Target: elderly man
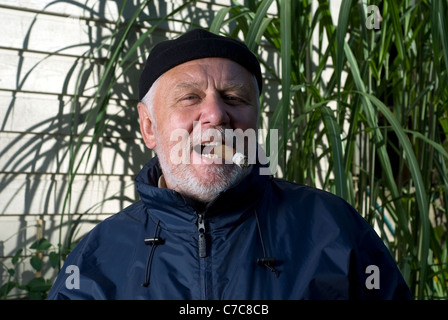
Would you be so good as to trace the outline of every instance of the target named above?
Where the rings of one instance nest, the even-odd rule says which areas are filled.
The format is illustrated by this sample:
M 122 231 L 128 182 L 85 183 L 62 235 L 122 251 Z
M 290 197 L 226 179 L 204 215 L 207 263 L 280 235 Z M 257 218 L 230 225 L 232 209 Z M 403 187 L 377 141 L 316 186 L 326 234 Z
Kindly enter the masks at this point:
M 141 200 L 99 224 L 85 237 L 69 255 L 48 299 L 410 299 L 410 293 L 391 255 L 370 225 L 345 201 L 329 193 L 262 174 L 263 165 L 247 156 L 252 151 L 259 157 L 260 151 L 246 133 L 256 130 L 259 113 L 259 97 L 262 87 L 260 67 L 256 57 L 239 41 L 212 34 L 204 30 L 192 30 L 178 38 L 160 43 L 151 51 L 140 79 L 138 108 L 142 136 L 147 147 L 156 151 L 157 155 L 142 170 L 136 180 Z M 236 154 L 248 163 L 235 161 Z

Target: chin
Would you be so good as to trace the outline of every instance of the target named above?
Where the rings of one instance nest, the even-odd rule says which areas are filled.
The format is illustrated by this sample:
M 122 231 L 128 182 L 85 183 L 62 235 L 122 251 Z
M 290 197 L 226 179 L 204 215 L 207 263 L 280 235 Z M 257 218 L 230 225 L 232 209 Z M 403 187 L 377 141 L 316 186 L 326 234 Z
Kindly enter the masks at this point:
M 182 194 L 203 202 L 209 202 L 215 199 L 219 194 L 221 192 L 237 184 L 246 174 L 242 169 L 235 165 L 218 165 L 212 164 L 210 165 L 202 165 L 198 166 L 190 165 L 180 165 L 165 173 L 164 171 L 165 178 L 171 185 L 175 186 L 174 189 L 175 190 Z

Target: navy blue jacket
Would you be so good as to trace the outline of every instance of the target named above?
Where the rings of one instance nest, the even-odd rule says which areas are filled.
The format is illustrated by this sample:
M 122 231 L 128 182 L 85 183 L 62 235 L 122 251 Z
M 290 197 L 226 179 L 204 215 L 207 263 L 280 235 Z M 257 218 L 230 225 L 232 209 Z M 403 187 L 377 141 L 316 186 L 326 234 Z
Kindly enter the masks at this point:
M 199 208 L 175 191 L 156 187 L 161 171 L 156 157 L 142 169 L 136 180 L 141 200 L 98 224 L 75 248 L 69 255 L 49 295 L 49 299 L 302 299 L 410 299 L 409 290 L 388 250 L 372 228 L 348 203 L 331 193 L 260 174 L 258 166 L 237 186 L 224 192 L 205 208 Z M 69 266 L 75 266 L 80 274 L 74 273 Z

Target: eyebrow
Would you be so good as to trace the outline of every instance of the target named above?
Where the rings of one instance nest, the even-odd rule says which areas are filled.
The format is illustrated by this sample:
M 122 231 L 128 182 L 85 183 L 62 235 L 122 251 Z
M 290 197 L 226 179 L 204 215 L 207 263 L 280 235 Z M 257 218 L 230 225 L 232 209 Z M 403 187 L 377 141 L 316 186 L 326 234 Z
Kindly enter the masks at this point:
M 230 81 L 225 84 L 225 88 L 221 91 L 241 91 L 241 90 L 245 92 L 247 91 L 247 85 L 241 82 L 231 81 Z
M 200 82 L 190 81 L 180 81 L 182 82 L 177 82 L 174 86 L 173 90 L 189 89 L 193 88 L 198 89 L 200 89 L 201 85 L 201 83 Z
M 218 88 L 219 93 L 220 92 L 233 91 L 240 91 L 247 92 L 247 85 L 241 82 L 237 81 L 229 81 L 224 83 L 223 88 Z M 173 89 L 173 92 L 176 92 L 187 89 L 191 89 L 202 90 L 203 84 L 204 83 L 192 81 L 182 81 L 176 83 Z

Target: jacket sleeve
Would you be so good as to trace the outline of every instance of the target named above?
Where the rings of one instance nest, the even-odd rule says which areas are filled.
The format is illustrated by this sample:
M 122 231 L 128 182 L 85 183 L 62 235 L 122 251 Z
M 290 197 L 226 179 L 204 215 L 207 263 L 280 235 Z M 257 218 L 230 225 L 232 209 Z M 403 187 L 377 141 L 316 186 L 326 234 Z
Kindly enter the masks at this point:
M 105 282 L 104 279 L 97 279 L 102 275 L 93 270 L 94 261 L 88 259 L 84 261 L 84 257 L 89 257 L 89 248 L 94 237 L 91 232 L 80 242 L 68 256 L 46 300 L 101 300 L 106 299 L 103 288 Z M 101 283 L 101 288 L 99 285 Z
M 397 265 L 390 252 L 372 227 L 365 222 L 366 226 L 357 241 L 357 247 L 353 250 L 350 263 L 351 275 L 351 287 L 350 289 L 351 299 L 374 300 L 407 300 L 411 299 L 411 294 L 407 285 Z

